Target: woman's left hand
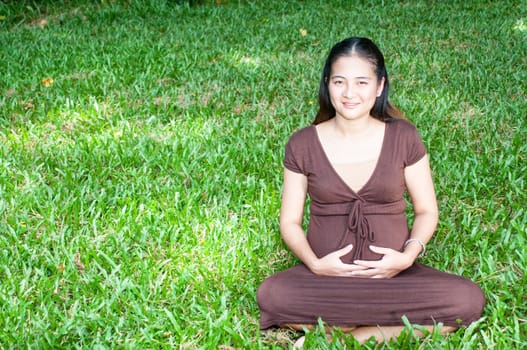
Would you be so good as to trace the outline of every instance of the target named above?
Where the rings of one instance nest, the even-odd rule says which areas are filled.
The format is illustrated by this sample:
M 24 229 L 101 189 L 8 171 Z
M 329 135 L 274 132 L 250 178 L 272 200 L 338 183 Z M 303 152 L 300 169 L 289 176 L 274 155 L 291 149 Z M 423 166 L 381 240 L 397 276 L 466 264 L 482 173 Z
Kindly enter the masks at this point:
M 352 272 L 352 276 L 367 278 L 391 278 L 395 276 L 412 265 L 413 261 L 410 256 L 390 248 L 370 246 L 370 250 L 384 256 L 379 260 L 356 260 L 352 263 L 368 268 L 366 270 L 356 271 Z

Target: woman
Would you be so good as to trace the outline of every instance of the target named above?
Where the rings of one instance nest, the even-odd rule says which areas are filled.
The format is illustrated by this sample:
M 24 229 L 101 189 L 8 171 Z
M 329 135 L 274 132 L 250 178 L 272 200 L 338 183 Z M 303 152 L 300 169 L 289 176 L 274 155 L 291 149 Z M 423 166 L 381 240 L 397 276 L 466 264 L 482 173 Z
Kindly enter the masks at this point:
M 481 289 L 468 279 L 438 271 L 415 261 L 423 253 L 437 225 L 438 209 L 426 149 L 414 126 L 402 118 L 401 113 L 388 102 L 389 82 L 382 53 L 372 41 L 366 38 L 349 38 L 333 46 L 325 63 L 319 90 L 319 109 L 314 124 L 295 133 L 286 144 L 280 228 L 283 239 L 302 264 L 276 274 L 266 279 L 259 288 L 257 296 L 261 314 L 261 328 L 284 327 L 301 330 L 313 326 L 321 319 L 330 326 L 337 326 L 351 333 L 361 344 L 373 336 L 379 342 L 397 337 L 404 328 L 402 319 L 405 315 L 411 323 L 421 325 L 430 330 L 438 323 L 443 323 L 442 332 L 447 333 L 475 321 L 480 317 L 485 301 Z M 405 189 L 409 193 L 415 215 L 410 232 L 405 215 Z M 305 201 L 308 194 L 311 198 L 309 228 L 306 236 L 302 227 Z M 303 337 L 296 344 L 302 345 Z

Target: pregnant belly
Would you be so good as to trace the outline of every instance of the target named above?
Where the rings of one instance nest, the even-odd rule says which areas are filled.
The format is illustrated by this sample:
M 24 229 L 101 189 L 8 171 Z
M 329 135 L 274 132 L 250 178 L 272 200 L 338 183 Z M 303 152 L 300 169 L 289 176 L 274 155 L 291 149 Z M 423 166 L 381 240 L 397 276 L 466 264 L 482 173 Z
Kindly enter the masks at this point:
M 347 216 L 312 216 L 309 224 L 308 235 L 308 241 L 315 254 L 320 258 L 349 244 L 353 244 L 354 250 L 358 249 L 359 244 L 363 244 L 360 259 L 367 260 L 379 260 L 382 256 L 372 252 L 368 247 L 372 245 L 389 248 L 397 250 L 401 250 L 405 241 L 409 235 L 407 222 L 404 214 L 398 215 L 370 215 L 366 216 L 370 227 L 374 234 L 374 241 L 368 239 L 362 240 L 358 239 L 357 234 L 347 230 Z M 353 253 L 343 257 L 343 262 L 350 262 Z

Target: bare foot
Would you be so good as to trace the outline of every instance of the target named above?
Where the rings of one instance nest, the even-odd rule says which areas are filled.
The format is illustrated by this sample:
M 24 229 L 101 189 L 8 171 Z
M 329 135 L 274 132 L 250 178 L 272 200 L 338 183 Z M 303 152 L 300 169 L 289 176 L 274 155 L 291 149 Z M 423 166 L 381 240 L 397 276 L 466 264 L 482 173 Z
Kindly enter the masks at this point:
M 295 343 L 294 342 L 293 349 L 300 349 L 302 348 L 305 341 L 305 336 L 300 337 Z
M 293 349 L 302 349 L 303 345 L 305 341 L 305 336 L 301 336 L 295 343 L 294 342 Z M 328 343 L 328 344 L 332 342 L 332 337 L 330 334 L 326 334 L 327 339 Z

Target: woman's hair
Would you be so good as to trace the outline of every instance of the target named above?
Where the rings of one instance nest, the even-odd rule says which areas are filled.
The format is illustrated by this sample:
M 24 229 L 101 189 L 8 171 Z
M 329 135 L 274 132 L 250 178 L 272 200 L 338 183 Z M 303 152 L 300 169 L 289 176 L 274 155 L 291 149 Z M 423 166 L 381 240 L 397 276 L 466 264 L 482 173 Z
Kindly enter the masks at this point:
M 383 55 L 377 46 L 368 38 L 352 37 L 344 40 L 336 44 L 331 50 L 326 60 L 321 78 L 319 92 L 319 109 L 313 124 L 317 124 L 335 117 L 336 113 L 335 109 L 331 102 L 328 85 L 332 66 L 337 59 L 344 56 L 356 56 L 368 60 L 373 66 L 379 83 L 384 76 L 384 87 L 381 94 L 376 100 L 374 106 L 370 112 L 372 116 L 382 121 L 387 121 L 393 118 L 404 118 L 403 114 L 389 102 L 389 81 Z

